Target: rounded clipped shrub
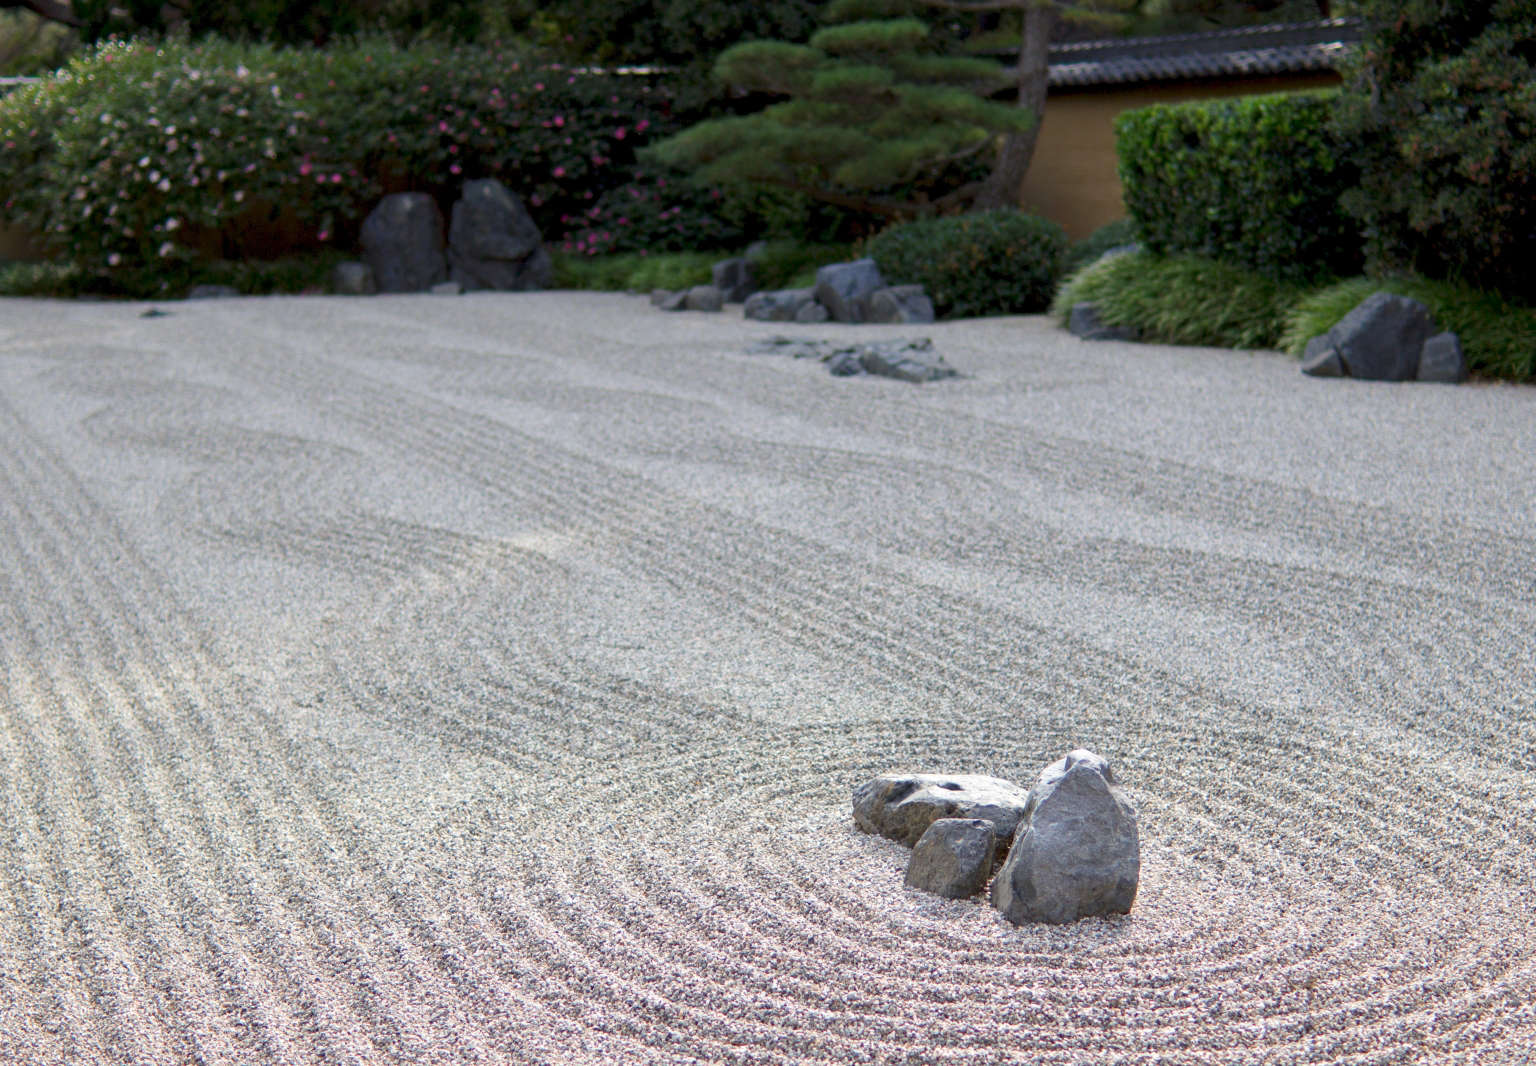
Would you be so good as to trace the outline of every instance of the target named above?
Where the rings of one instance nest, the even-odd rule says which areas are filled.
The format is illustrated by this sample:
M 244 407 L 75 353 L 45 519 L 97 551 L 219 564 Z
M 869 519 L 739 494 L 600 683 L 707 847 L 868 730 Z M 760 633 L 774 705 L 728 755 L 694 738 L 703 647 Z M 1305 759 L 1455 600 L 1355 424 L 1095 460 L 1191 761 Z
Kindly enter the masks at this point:
M 922 284 L 942 318 L 1040 312 L 1049 307 L 1068 242 L 1063 230 L 1054 222 L 1010 208 L 894 224 L 870 240 L 865 252 L 876 261 L 883 277 L 891 284 Z

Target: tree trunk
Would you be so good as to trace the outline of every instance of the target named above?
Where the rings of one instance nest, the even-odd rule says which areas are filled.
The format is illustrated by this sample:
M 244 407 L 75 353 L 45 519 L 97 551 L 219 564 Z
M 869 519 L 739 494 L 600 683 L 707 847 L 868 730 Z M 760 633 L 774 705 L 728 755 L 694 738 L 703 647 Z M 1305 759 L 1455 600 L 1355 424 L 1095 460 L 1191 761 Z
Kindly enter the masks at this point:
M 997 161 L 974 202 L 975 209 L 1018 207 L 1020 191 L 1031 161 L 1043 118 L 1048 87 L 1049 45 L 1052 31 L 1059 16 L 1058 5 L 1052 0 L 1033 0 L 1024 9 L 1024 21 L 1017 72 L 1017 105 L 1032 112 L 1035 117 L 1035 124 L 1026 132 L 1007 134 L 1000 149 Z

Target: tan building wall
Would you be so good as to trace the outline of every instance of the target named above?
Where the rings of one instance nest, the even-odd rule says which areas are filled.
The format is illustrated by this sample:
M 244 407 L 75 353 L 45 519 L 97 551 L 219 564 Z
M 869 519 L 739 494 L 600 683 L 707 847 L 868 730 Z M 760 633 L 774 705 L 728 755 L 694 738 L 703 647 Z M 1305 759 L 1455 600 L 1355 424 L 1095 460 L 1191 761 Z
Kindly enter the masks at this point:
M 1126 215 L 1117 170 L 1113 122 L 1120 113 L 1153 104 L 1334 87 L 1340 82 L 1334 74 L 1257 79 L 1227 80 L 1054 91 L 1049 97 L 1035 152 L 1020 197 L 1022 207 L 1060 223 L 1073 241 L 1083 239 L 1099 227 Z

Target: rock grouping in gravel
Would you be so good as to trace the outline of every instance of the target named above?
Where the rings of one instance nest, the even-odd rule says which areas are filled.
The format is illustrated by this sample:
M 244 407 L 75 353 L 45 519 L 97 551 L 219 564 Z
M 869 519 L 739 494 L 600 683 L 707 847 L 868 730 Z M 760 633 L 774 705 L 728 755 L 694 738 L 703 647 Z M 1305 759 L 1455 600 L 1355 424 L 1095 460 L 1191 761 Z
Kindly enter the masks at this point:
M 754 343 L 746 349 L 749 354 L 787 355 L 797 359 L 814 359 L 824 363 L 833 376 L 842 377 L 865 375 L 883 376 L 914 383 L 930 382 L 959 376 L 959 372 L 947 364 L 942 355 L 936 351 L 930 338 L 900 339 L 843 344 L 829 341 L 799 339 L 777 335 Z
M 993 854 L 1007 855 L 990 892 L 993 905 L 1015 924 L 1034 922 L 1064 924 L 1084 917 L 1129 913 L 1136 895 L 1140 863 L 1137 811 L 1117 784 L 1108 761 L 1089 751 L 1077 748 L 1042 771 L 1033 789 L 1026 791 L 1005 780 L 982 775 L 882 774 L 853 789 L 853 814 L 857 826 L 911 847 L 906 884 L 941 896 L 961 898 L 981 892 L 991 875 Z

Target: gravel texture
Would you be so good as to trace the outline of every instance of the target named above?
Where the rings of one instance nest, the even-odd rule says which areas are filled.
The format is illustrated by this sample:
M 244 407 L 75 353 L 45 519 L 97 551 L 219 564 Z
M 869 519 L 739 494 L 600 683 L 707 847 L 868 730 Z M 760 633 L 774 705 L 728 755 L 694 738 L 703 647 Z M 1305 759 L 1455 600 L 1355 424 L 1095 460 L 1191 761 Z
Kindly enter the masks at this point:
M 1536 1041 L 1536 388 L 1313 381 L 1281 355 L 1080 342 L 1039 317 L 924 326 L 962 379 L 926 385 L 829 377 L 819 364 L 743 352 L 783 326 L 722 315 L 666 315 L 622 294 L 206 300 L 145 320 L 142 305 L 0 301 L 0 1061 L 8 1063 L 1519 1063 Z M 884 770 L 986 773 L 1024 783 L 1078 745 L 1106 756 L 1141 813 L 1141 887 L 1131 915 L 1058 927 L 1013 927 L 982 900 L 946 901 L 902 887 L 906 850 L 852 826 L 850 789 Z M 832 341 L 910 335 L 912 327 L 790 326 Z

